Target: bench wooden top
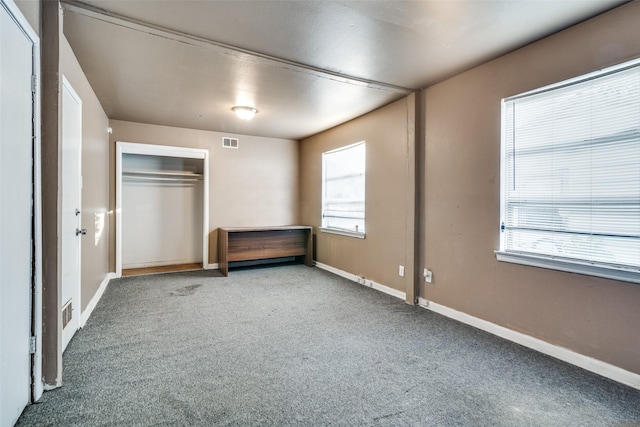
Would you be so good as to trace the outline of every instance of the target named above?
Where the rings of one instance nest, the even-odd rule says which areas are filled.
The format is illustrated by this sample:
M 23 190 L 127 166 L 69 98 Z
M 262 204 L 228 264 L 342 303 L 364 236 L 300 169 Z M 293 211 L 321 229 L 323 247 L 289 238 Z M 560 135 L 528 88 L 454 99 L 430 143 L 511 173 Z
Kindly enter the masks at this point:
M 281 231 L 290 230 L 309 230 L 313 228 L 310 226 L 304 226 L 292 225 L 290 226 L 279 226 L 257 227 L 220 227 L 219 229 L 223 231 L 230 232 L 241 232 L 264 231 L 278 231 L 283 230 Z

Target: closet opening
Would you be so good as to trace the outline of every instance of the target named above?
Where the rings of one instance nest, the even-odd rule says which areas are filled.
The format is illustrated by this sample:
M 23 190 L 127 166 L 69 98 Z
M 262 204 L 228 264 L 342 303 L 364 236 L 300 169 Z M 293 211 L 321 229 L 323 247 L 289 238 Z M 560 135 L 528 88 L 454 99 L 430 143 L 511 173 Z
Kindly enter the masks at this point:
M 208 269 L 208 150 L 122 142 L 116 142 L 116 276 L 200 269 Z

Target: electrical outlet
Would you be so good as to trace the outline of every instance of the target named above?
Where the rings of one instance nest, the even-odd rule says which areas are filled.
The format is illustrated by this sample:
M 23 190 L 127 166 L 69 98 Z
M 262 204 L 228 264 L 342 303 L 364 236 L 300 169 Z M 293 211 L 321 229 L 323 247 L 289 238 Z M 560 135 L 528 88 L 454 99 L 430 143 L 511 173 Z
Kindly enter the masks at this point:
M 426 268 L 425 267 L 423 274 L 425 282 L 430 283 L 432 283 L 432 280 L 433 276 L 431 271 Z
M 400 277 L 404 277 L 405 273 L 405 267 L 403 265 L 399 265 L 399 271 L 398 273 Z

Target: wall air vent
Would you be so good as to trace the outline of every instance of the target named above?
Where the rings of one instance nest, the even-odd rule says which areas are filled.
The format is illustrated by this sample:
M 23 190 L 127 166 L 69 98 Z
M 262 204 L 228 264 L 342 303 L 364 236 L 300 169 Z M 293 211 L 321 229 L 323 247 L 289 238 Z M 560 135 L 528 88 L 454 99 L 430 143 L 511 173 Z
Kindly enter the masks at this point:
M 239 140 L 236 138 L 223 137 L 222 140 L 222 146 L 225 148 L 231 148 L 238 149 L 239 147 Z

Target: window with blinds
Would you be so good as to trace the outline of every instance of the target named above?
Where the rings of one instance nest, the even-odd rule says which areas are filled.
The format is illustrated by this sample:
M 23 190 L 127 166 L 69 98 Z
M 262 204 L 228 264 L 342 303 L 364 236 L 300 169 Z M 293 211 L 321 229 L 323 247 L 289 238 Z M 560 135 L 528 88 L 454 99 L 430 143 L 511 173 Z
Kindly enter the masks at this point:
M 503 100 L 502 121 L 502 161 L 501 252 L 516 254 L 575 264 L 569 271 L 593 273 L 574 266 L 579 265 L 640 273 L 640 64 L 635 62 Z M 611 275 L 594 273 L 606 277 Z
M 366 153 L 365 142 L 358 143 L 323 153 L 322 222 L 323 231 L 332 231 L 364 238 L 365 228 L 365 183 Z

